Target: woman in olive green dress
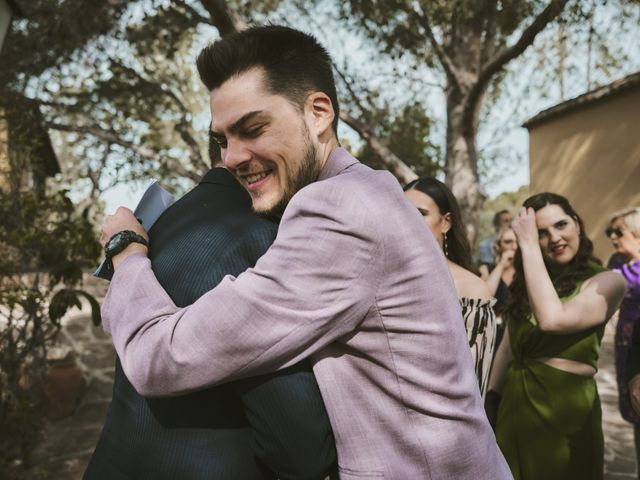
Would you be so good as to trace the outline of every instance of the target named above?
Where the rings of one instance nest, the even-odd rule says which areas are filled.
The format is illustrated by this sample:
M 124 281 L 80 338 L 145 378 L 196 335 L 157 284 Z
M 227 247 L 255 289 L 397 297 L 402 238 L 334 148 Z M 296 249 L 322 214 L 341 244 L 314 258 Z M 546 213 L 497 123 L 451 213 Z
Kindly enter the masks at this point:
M 505 313 L 507 329 L 497 354 L 489 386 L 492 396 L 501 391 L 502 397 L 497 414 L 496 429 L 497 440 L 516 480 L 601 480 L 603 475 L 603 441 L 600 403 L 594 378 L 605 323 L 619 306 L 625 291 L 625 283 L 620 275 L 604 270 L 592 256 L 592 242 L 586 237 L 583 222 L 564 197 L 550 193 L 542 193 L 527 199 L 512 226 L 518 240 L 519 250 L 515 260 L 516 277 L 511 287 L 512 301 Z

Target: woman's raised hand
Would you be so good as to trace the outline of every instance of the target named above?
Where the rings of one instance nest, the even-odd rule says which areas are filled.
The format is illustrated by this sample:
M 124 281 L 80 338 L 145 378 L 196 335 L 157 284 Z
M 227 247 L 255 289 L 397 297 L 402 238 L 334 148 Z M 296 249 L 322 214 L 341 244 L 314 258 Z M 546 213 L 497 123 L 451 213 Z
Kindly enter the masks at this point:
M 536 220 L 535 211 L 531 208 L 522 207 L 516 217 L 511 224 L 511 226 L 517 238 L 520 249 L 525 249 L 528 247 L 535 247 L 539 248 L 539 238 Z

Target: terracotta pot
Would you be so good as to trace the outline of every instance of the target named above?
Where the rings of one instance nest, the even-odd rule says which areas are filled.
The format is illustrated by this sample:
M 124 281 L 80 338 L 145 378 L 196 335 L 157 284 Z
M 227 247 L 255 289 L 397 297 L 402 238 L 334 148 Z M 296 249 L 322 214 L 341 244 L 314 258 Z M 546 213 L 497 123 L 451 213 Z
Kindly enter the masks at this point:
M 82 372 L 75 359 L 72 357 L 61 360 L 50 362 L 47 374 L 44 379 L 43 385 L 47 400 L 47 408 L 46 415 L 49 420 L 58 420 L 72 415 L 84 388 L 85 382 Z

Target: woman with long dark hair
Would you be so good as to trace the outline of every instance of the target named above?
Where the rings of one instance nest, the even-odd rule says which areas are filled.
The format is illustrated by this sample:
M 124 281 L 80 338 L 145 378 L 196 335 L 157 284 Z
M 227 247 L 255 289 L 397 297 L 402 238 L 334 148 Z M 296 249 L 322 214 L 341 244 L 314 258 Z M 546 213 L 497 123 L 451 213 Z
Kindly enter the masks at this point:
M 463 317 L 481 393 L 485 394 L 495 343 L 496 330 L 495 315 L 492 308 L 494 300 L 490 294 L 487 285 L 480 279 L 473 263 L 470 247 L 467 239 L 458 204 L 452 192 L 441 182 L 432 178 L 424 178 L 411 182 L 404 188 L 406 196 L 416 206 L 447 258 L 447 263 L 460 301 Z
M 620 275 L 605 270 L 592 255 L 593 245 L 586 235 L 582 220 L 564 197 L 551 193 L 541 193 L 527 199 L 512 226 L 519 244 L 515 259 L 516 274 L 511 289 L 511 301 L 505 313 L 507 331 L 496 356 L 488 397 L 502 389 L 502 396 L 497 415 L 496 438 L 516 480 L 603 479 L 603 440 L 600 403 L 594 376 L 596 372 L 600 346 L 606 322 L 620 305 L 626 286 Z

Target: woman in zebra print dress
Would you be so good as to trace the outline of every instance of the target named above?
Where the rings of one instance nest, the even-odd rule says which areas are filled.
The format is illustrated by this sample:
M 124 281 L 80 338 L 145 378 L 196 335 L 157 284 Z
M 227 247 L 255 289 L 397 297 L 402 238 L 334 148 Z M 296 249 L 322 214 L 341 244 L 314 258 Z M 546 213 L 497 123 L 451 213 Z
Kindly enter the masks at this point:
M 460 301 L 463 317 L 481 393 L 485 395 L 495 345 L 496 333 L 496 318 L 492 307 L 495 301 L 492 297 L 486 284 L 480 277 L 473 263 L 469 244 L 466 237 L 458 204 L 452 192 L 440 181 L 429 177 L 411 182 L 404 188 L 406 197 L 415 205 L 447 257 L 447 262 Z

